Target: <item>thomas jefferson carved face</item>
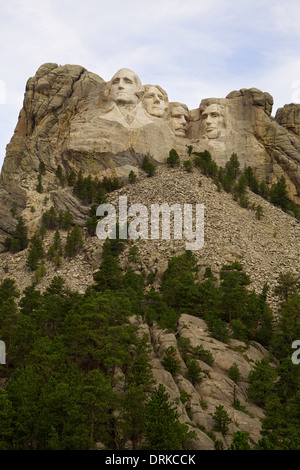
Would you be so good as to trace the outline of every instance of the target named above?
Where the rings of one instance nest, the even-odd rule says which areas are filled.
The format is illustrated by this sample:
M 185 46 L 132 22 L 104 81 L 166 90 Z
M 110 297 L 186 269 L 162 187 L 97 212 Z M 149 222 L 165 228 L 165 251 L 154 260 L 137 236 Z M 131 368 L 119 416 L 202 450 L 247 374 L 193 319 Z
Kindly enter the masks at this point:
M 180 137 L 184 137 L 186 136 L 187 128 L 189 120 L 189 113 L 188 108 L 184 105 L 180 103 L 175 103 L 170 107 L 169 118 L 170 126 L 172 129 L 175 135 Z
M 140 98 L 141 94 L 142 86 L 139 77 L 132 71 L 128 69 L 120 69 L 114 76 L 111 81 L 110 90 L 110 96 L 112 100 L 121 105 L 126 104 L 137 104 Z
M 203 121 L 206 136 L 210 139 L 214 139 L 218 137 L 220 132 L 220 128 L 223 123 L 223 116 L 219 105 L 215 104 L 210 104 L 212 105 L 207 106 L 202 114 L 202 123 Z
M 143 104 L 147 112 L 151 115 L 160 118 L 164 115 L 165 110 L 167 106 L 168 100 L 167 94 L 160 87 L 151 85 L 145 85 L 145 93 L 143 99 Z

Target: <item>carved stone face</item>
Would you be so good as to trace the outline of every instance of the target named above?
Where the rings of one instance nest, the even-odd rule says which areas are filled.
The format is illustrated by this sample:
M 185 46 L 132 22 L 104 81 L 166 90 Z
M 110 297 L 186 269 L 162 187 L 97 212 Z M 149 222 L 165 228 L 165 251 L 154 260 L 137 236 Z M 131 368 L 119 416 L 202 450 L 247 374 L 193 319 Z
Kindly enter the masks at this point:
M 118 104 L 136 104 L 139 100 L 138 91 L 139 93 L 141 87 L 139 78 L 135 73 L 128 69 L 120 69 L 114 76 L 111 81 L 110 92 L 111 99 Z
M 151 86 L 151 85 L 146 88 L 146 90 L 143 99 L 143 104 L 147 112 L 151 115 L 160 118 L 162 117 L 165 111 L 166 106 L 165 97 L 164 97 L 162 92 L 155 86 Z
M 204 125 L 205 133 L 206 136 L 210 139 L 214 139 L 218 137 L 223 121 L 223 117 L 221 113 L 220 107 L 216 104 L 212 104 L 208 106 L 207 106 L 202 114 L 202 121 Z
M 189 120 L 189 114 L 187 109 L 186 109 L 181 105 L 177 105 L 172 108 L 170 114 L 170 123 L 173 131 L 175 135 L 181 137 L 185 137 L 186 135 L 187 127 Z

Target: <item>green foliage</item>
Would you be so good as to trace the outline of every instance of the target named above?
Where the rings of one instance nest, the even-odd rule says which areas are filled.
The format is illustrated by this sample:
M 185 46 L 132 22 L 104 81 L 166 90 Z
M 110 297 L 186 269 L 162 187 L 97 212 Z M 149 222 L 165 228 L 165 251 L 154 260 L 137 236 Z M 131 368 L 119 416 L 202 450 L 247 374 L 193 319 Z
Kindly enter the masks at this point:
M 40 172 L 38 175 L 38 182 L 36 186 L 36 190 L 38 193 L 42 193 L 44 189 L 42 185 L 42 175 Z
M 201 382 L 202 378 L 201 372 L 202 372 L 201 368 L 198 364 L 198 362 L 197 360 L 193 358 L 189 358 L 187 362 L 187 377 L 192 383 L 194 385 Z
M 28 253 L 27 262 L 26 260 L 26 265 L 30 270 L 34 271 L 37 269 L 39 262 L 39 258 L 40 258 L 36 247 L 33 245 L 32 245 Z
M 44 261 L 42 261 L 42 262 L 37 268 L 33 276 L 32 277 L 32 282 L 36 284 L 38 284 L 42 278 L 43 277 L 45 276 L 46 272 L 46 267 L 44 263 Z
M 285 211 L 288 207 L 289 200 L 288 199 L 288 194 L 286 182 L 284 176 L 282 176 L 278 182 L 278 183 L 272 185 L 270 192 L 270 202 L 281 207 Z
M 234 187 L 233 191 L 236 198 L 240 198 L 240 202 L 241 201 L 243 196 L 245 196 L 246 189 L 247 185 L 247 181 L 245 175 L 243 174 L 239 177 L 238 181 Z
M 69 230 L 73 222 L 71 214 L 69 210 L 57 212 L 53 205 L 52 207 L 51 205 L 50 209 L 44 212 L 42 218 L 43 225 L 48 229 L 56 229 L 61 228 L 67 230 Z
M 263 216 L 263 209 L 261 205 L 257 205 L 255 211 L 255 215 L 257 219 L 257 220 L 261 220 L 261 219 Z
M 225 322 L 220 318 L 215 318 L 211 316 L 206 316 L 205 319 L 208 325 L 211 336 L 216 339 L 222 342 L 227 343 L 229 342 L 230 337 L 230 333 L 228 328 Z
M 202 361 L 211 366 L 212 366 L 214 360 L 213 356 L 209 350 L 205 350 L 203 346 L 201 345 L 196 346 L 198 347 L 192 347 L 191 344 L 190 339 L 182 336 L 180 336 L 177 341 L 179 350 L 182 357 L 185 362 L 188 362 L 190 358 L 195 358 Z
M 217 165 L 212 159 L 211 155 L 209 151 L 205 150 L 204 152 L 193 152 L 194 158 L 194 165 L 201 170 L 202 173 L 207 176 L 211 177 L 216 176 L 218 172 L 218 168 Z
M 268 357 L 264 357 L 261 361 L 256 361 L 254 369 L 250 372 L 248 378 L 249 386 L 247 392 L 249 399 L 251 400 L 263 408 L 272 395 L 273 391 L 274 384 L 277 374 L 275 370 L 270 366 Z
M 122 187 L 122 183 L 119 179 L 115 177 L 111 178 L 105 176 L 100 182 L 97 177 L 93 179 L 91 175 L 84 177 L 81 171 L 80 171 L 73 185 L 73 190 L 75 195 L 85 204 L 101 204 L 106 202 L 106 194 Z
M 251 448 L 250 444 L 249 443 L 249 436 L 250 438 L 249 432 L 245 431 L 236 431 L 233 436 L 231 446 L 230 444 L 229 450 L 250 450 Z
M 33 271 L 37 269 L 39 262 L 40 259 L 43 258 L 44 254 L 43 244 L 41 239 L 35 234 L 31 239 L 30 243 L 31 243 L 30 249 L 28 253 L 27 261 L 26 262 L 26 266 Z
M 99 269 L 94 275 L 94 281 L 96 282 L 95 289 L 101 292 L 105 291 L 107 289 L 114 290 L 118 290 L 121 284 L 122 280 L 122 272 L 117 257 L 114 253 L 110 251 L 109 247 L 109 241 L 105 241 L 104 248 L 103 246 L 102 261 Z M 105 243 L 106 245 L 109 248 L 105 248 Z
M 285 273 L 280 273 L 277 281 L 277 285 L 275 287 L 274 292 L 281 300 L 286 301 L 287 301 L 289 296 L 295 293 L 300 290 L 300 277 L 294 275 L 289 271 Z
M 14 413 L 13 406 L 10 400 L 6 391 L 0 388 L 0 451 L 7 450 L 12 450 L 13 448 L 14 417 Z
M 17 211 L 18 205 L 16 201 L 15 200 L 12 204 L 11 211 L 12 216 L 15 217 L 17 213 Z
M 177 351 L 174 347 L 170 346 L 171 347 L 168 347 L 161 362 L 164 368 L 173 375 L 174 375 L 179 372 L 181 368 Z
M 73 187 L 76 181 L 76 175 L 74 171 L 72 169 L 70 173 L 66 175 L 67 184 L 72 187 Z
M 6 343 L 9 384 L 4 394 L 0 391 L 0 449 L 66 450 L 94 449 L 97 442 L 102 442 L 107 449 L 124 449 L 130 439 L 134 449 L 183 449 L 191 436 L 186 425 L 178 425 L 178 415 L 164 390 L 153 392 L 153 381 L 149 350 L 146 339 L 137 336 L 137 326 L 131 322 L 133 318 L 141 318 L 151 326 L 155 322 L 163 329 L 175 332 L 179 315 L 187 313 L 203 317 L 207 321 L 209 329 L 221 341 L 227 342 L 231 332 L 247 342 L 253 339 L 272 346 L 272 351 L 281 362 L 276 370 L 269 365 L 268 360 L 257 363 L 249 377 L 249 398 L 265 408 L 265 416 L 262 421 L 262 438 L 256 448 L 291 450 L 300 448 L 300 415 L 299 404 L 300 368 L 291 362 L 291 342 L 299 336 L 300 303 L 297 280 L 292 279 L 292 289 L 283 289 L 279 319 L 274 329 L 271 310 L 267 303 L 268 284 L 258 293 L 248 289 L 250 282 L 238 262 L 221 268 L 219 281 L 207 267 L 202 282 L 198 280 L 197 260 L 191 251 L 172 259 L 163 275 L 161 290 L 145 290 L 144 277 L 129 270 L 122 272 L 118 258 L 124 247 L 123 240 L 107 240 L 103 244 L 102 261 L 93 286 L 89 286 L 84 294 L 68 291 L 63 277 L 57 276 L 41 292 L 36 286 L 46 269 L 42 262 L 32 278 L 33 284 L 24 290 L 20 299 L 13 280 L 5 279 L 0 285 L 0 336 Z M 187 377 L 196 385 L 202 378 L 199 360 L 213 365 L 213 355 L 201 345 L 194 347 L 181 331 L 177 344 L 181 356 L 187 366 Z M 180 369 L 180 358 L 175 348 L 168 348 L 162 361 L 166 369 L 175 375 Z M 57 267 L 61 261 L 62 245 L 60 234 L 57 228 L 47 256 Z M 221 404 L 213 415 L 216 429 L 226 435 L 230 420 Z M 248 449 L 248 435 L 236 433 L 230 446 L 231 450 Z M 30 247 L 43 256 L 42 236 L 36 235 L 30 241 Z M 190 396 L 181 391 L 181 401 L 191 419 Z M 239 380 L 238 367 L 230 367 L 229 374 L 234 382 Z M 235 397 L 233 408 L 248 413 Z M 136 260 L 139 252 L 134 248 L 129 256 Z M 223 445 L 214 438 L 215 446 L 221 449 Z M 230 311 L 232 330 L 228 328 Z M 121 386 L 122 394 L 115 393 Z
M 169 395 L 167 394 L 163 385 L 159 384 L 158 389 L 152 392 L 150 399 L 145 408 L 145 418 L 144 433 L 146 441 L 145 445 L 142 446 L 142 449 L 151 450 L 180 450 L 184 449 L 184 444 L 196 437 L 196 433 L 192 431 L 188 431 L 188 426 L 179 422 L 179 416 L 174 406 L 169 403 Z
M 20 294 L 19 293 L 16 289 L 15 282 L 15 280 L 9 278 L 5 278 L 0 285 L 0 306 L 5 302 L 10 299 L 18 298 Z
M 49 248 L 47 254 L 47 258 L 52 261 L 53 261 L 56 266 L 59 266 L 61 263 L 61 257 L 63 254 L 63 250 L 61 238 L 60 234 L 58 230 L 57 229 L 54 235 L 54 239 L 52 244 Z
M 83 246 L 83 241 L 80 227 L 76 225 L 75 225 L 72 230 L 68 232 L 65 247 L 65 256 L 69 257 L 73 257 L 77 255 L 79 253 Z
M 166 161 L 167 165 L 174 168 L 174 167 L 179 165 L 180 163 L 179 155 L 175 149 L 171 149 L 169 152 L 169 155 Z
M 136 173 L 132 170 L 131 170 L 128 176 L 128 179 L 131 184 L 135 183 L 137 178 L 137 177 Z
M 134 246 L 130 247 L 128 254 L 128 260 L 134 263 L 137 263 L 140 259 L 140 253 L 138 247 L 136 245 L 132 245 Z
M 157 322 L 160 327 L 169 331 L 174 332 L 176 328 L 179 315 L 175 310 L 166 303 L 161 294 L 153 289 L 151 289 L 145 298 L 145 320 L 151 325 L 153 321 Z
M 218 176 L 221 184 L 226 192 L 232 192 L 234 184 L 238 175 L 239 171 L 240 164 L 237 156 L 234 152 L 231 156 L 230 160 L 226 163 L 225 168 L 221 168 L 220 167 Z
M 148 156 L 144 156 L 144 158 L 142 164 L 142 168 L 145 173 L 150 177 L 152 177 L 155 173 L 156 169 L 155 165 L 151 162 Z
M 58 165 L 55 173 L 56 176 L 60 182 L 62 186 L 64 186 L 66 178 L 62 168 L 61 165 Z
M 263 198 L 267 199 L 269 196 L 270 192 L 268 187 L 265 181 L 262 181 L 259 186 L 259 193 Z
M 39 172 L 41 175 L 45 175 L 46 171 L 45 163 L 42 160 L 39 165 Z
M 189 251 L 187 251 L 182 255 L 175 257 L 169 261 L 167 270 L 163 273 L 161 290 L 163 298 L 168 305 L 178 311 L 184 310 L 185 313 L 192 313 L 197 309 L 198 297 L 198 291 L 195 282 L 195 276 L 198 271 L 196 257 Z
M 220 405 L 216 406 L 214 414 L 210 413 L 214 421 L 214 430 L 220 432 L 225 436 L 228 430 L 228 426 L 232 421 L 228 414 L 223 405 Z
M 193 168 L 191 160 L 185 160 L 183 163 L 184 168 L 188 173 L 192 172 Z
M 236 384 L 241 378 L 241 376 L 240 371 L 238 367 L 237 363 L 234 362 L 230 368 L 229 369 L 228 374 L 231 380 L 233 380 Z
M 9 251 L 13 253 L 18 253 L 16 252 L 23 251 L 28 245 L 27 230 L 24 220 L 22 216 L 19 216 L 17 219 L 18 222 L 14 231 L 12 238 L 8 237 L 5 239 L 4 246 L 6 251 Z
M 272 347 L 276 353 L 277 357 L 282 358 L 290 356 L 292 343 L 300 338 L 300 293 L 295 293 L 288 296 L 287 300 L 282 304 L 280 311 L 280 315 L 279 320 L 275 328 L 274 336 L 272 339 Z
M 249 166 L 244 169 L 244 173 L 246 180 L 247 185 L 254 193 L 259 194 L 260 190 L 259 189 L 259 184 L 257 178 L 254 176 L 253 169 Z
M 191 156 L 193 150 L 193 146 L 191 145 L 187 145 L 186 148 L 187 146 L 187 150 L 188 156 Z
M 243 272 L 242 266 L 237 262 L 230 265 L 226 265 L 222 266 L 220 273 L 221 284 L 220 286 L 223 297 L 223 307 L 225 312 L 225 320 L 229 321 L 229 326 L 231 326 L 231 320 L 241 318 L 245 313 L 246 306 L 244 301 L 247 297 L 247 291 L 246 287 L 251 283 L 249 276 Z

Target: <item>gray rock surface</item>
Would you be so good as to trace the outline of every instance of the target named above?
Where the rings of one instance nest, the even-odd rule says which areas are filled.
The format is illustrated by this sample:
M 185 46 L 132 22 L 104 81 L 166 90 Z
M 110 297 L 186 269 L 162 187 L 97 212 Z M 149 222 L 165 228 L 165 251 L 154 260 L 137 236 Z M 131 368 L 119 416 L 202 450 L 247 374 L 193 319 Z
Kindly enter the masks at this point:
M 60 65 L 48 63 L 41 66 L 27 82 L 23 105 L 14 134 L 8 146 L 0 180 L 0 246 L 14 228 L 9 213 L 11 205 L 17 200 L 20 211 L 33 204 L 31 199 L 35 190 L 40 162 L 45 163 L 46 173 L 42 183 L 51 191 L 57 184 L 54 174 L 59 164 L 67 174 L 72 170 L 77 174 L 81 170 L 85 176 L 117 176 L 125 179 L 131 170 L 138 172 L 141 161 L 146 153 L 158 165 L 165 162 L 171 148 L 176 149 L 182 159 L 186 159 L 186 145 L 191 145 L 194 151 L 209 150 L 217 164 L 223 166 L 233 153 L 237 153 L 242 167 L 250 164 L 259 180 L 266 180 L 269 185 L 278 181 L 283 175 L 286 179 L 289 195 L 296 203 L 300 203 L 300 162 L 299 105 L 289 104 L 278 110 L 275 118 L 271 116 L 273 103 L 272 95 L 254 88 L 230 92 L 226 98 L 203 98 L 198 109 L 188 110 L 183 103 L 169 103 L 164 91 L 164 115 L 148 114 L 149 96 L 149 85 L 145 88 L 148 92 L 146 105 L 141 96 L 145 90 L 134 72 L 123 69 L 119 71 L 137 79 L 137 92 L 135 105 L 128 105 L 112 95 L 113 80 L 106 82 L 99 76 L 78 65 Z M 53 193 L 54 204 L 68 206 L 77 222 L 83 224 L 83 218 L 70 199 L 61 203 Z M 219 108 L 220 116 L 208 124 L 205 110 Z M 176 109 L 185 111 L 184 117 L 175 113 Z M 158 89 L 156 84 L 151 90 Z M 176 131 L 178 126 L 183 128 Z

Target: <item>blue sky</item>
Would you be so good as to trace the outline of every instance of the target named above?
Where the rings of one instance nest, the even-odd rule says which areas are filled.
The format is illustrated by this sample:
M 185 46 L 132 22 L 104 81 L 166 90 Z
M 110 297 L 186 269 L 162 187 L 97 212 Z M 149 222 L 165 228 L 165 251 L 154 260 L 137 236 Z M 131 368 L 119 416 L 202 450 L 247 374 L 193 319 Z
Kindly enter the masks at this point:
M 1 0 L 0 35 L 1 44 L 0 53 L 0 168 L 5 155 L 5 148 L 12 136 L 22 104 L 27 81 L 43 63 L 52 62 L 59 64 L 78 64 L 108 80 L 123 66 L 136 71 L 143 83 L 159 84 L 167 91 L 170 101 L 185 102 L 191 110 L 197 108 L 204 97 L 225 97 L 230 91 L 253 87 L 270 92 L 274 99 L 273 116 L 277 108 L 292 102 L 300 102 L 300 0 L 250 0 L 116 0 L 112 1 L 92 0 Z

